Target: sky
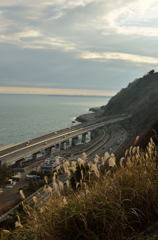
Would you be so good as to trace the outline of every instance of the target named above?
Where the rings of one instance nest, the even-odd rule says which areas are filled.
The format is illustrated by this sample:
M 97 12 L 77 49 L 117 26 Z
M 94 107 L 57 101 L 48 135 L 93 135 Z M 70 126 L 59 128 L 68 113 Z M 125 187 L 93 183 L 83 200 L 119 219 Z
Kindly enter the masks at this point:
M 101 0 L 17 0 L 0 0 L 0 93 L 7 91 L 14 92 L 18 91 L 27 92 L 30 88 L 41 89 L 36 91 L 46 91 L 50 88 L 63 91 L 78 91 L 78 94 L 88 90 L 98 95 L 103 93 L 110 95 L 127 86 L 129 82 L 145 74 L 152 69 L 157 70 L 158 58 L 158 0 L 111 0 L 109 1 Z

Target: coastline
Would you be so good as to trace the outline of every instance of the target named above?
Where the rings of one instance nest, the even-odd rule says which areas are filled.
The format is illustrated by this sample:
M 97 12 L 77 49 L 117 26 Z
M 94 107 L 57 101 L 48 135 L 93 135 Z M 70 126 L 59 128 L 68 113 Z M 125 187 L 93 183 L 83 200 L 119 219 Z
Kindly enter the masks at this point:
M 94 121 L 98 119 L 98 118 L 102 118 L 103 116 L 104 111 L 100 108 L 102 107 L 93 107 L 89 109 L 89 113 L 79 115 L 75 120 L 78 122 L 82 123 Z

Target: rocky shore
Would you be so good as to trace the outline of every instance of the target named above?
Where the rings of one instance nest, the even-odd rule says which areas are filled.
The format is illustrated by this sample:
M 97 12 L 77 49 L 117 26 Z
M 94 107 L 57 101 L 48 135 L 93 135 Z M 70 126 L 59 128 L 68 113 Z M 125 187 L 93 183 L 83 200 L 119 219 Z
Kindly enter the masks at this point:
M 89 109 L 90 113 L 85 114 L 78 116 L 75 120 L 79 122 L 83 123 L 91 121 L 94 121 L 98 119 L 103 117 L 104 110 L 100 109 L 102 108 L 97 107 L 95 108 L 93 108 Z

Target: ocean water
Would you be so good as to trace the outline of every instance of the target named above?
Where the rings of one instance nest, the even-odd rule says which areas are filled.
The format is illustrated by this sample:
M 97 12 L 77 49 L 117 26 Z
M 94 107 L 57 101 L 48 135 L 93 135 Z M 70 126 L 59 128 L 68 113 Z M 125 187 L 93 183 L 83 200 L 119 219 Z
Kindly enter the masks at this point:
M 105 105 L 108 102 L 110 98 L 104 97 L 94 97 L 72 96 L 56 96 L 34 95 L 0 95 L 0 145 L 13 144 L 21 142 L 28 139 L 48 133 L 52 131 L 71 126 L 73 119 L 79 115 L 83 114 L 88 112 L 89 108 L 94 107 Z

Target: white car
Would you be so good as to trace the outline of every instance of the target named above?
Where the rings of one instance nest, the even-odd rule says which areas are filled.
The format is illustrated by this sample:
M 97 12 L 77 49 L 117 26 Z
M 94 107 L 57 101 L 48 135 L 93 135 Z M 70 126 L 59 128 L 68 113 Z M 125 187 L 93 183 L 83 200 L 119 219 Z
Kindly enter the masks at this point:
M 3 188 L 0 188 L 0 194 L 3 193 Z
M 27 147 L 30 143 L 30 141 L 27 141 L 26 144 Z
M 5 188 L 9 189 L 13 188 L 13 185 L 6 185 Z

